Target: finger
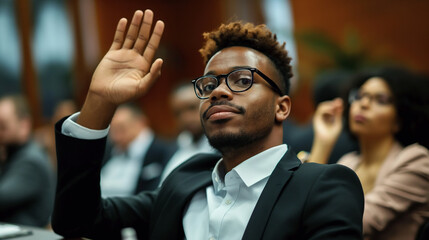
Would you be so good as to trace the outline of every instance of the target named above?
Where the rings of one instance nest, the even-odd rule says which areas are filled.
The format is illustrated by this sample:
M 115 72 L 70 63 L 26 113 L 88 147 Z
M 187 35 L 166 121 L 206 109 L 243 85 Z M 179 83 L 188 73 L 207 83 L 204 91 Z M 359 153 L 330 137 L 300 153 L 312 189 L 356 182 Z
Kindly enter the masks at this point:
M 150 72 L 150 73 L 154 75 L 155 78 L 158 78 L 161 74 L 161 70 L 163 62 L 164 61 L 160 58 L 158 58 L 151 67 Z
M 148 43 L 145 49 L 144 48 L 143 56 L 146 61 L 150 64 L 155 55 L 157 49 L 161 40 L 164 29 L 164 23 L 161 21 L 157 21 L 152 34 Z
M 141 94 L 145 94 L 153 84 L 160 76 L 161 74 L 161 70 L 163 62 L 163 60 L 161 59 L 157 59 L 152 65 L 148 74 L 145 75 L 140 81 L 140 86 L 139 84 L 140 92 Z
M 127 21 L 127 19 L 123 18 L 121 19 L 120 19 L 117 26 L 112 44 L 110 49 L 112 50 L 116 50 L 121 48 L 123 43 L 124 35 L 126 27 Z
M 143 12 L 139 10 L 135 12 L 130 25 L 126 36 L 125 41 L 123 45 L 123 48 L 127 48 L 130 49 L 133 47 L 136 40 L 143 16 Z
M 146 10 L 143 17 L 143 21 L 139 32 L 138 37 L 134 45 L 134 49 L 140 54 L 142 54 L 143 53 L 144 49 L 147 44 L 149 40 L 151 27 L 152 27 L 153 19 L 153 12 L 150 10 Z

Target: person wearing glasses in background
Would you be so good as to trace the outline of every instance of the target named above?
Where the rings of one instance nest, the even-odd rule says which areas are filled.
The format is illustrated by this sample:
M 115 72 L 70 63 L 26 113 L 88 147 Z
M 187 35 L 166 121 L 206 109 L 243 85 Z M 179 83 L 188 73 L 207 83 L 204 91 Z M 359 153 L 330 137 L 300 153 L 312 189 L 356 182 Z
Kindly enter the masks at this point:
M 407 240 L 416 239 L 419 228 L 429 215 L 429 150 L 429 130 L 427 126 L 429 122 L 428 79 L 399 68 L 387 67 L 376 70 L 361 72 L 352 78 L 349 95 L 344 108 L 342 99 L 338 99 L 321 103 L 316 111 L 314 119 L 315 138 L 309 160 L 325 164 L 342 128 L 342 112 L 346 120 L 346 129 L 359 142 L 359 151 L 347 154 L 340 159 L 339 163 L 347 166 L 356 171 L 362 184 L 365 195 L 365 208 L 363 220 L 363 231 L 365 239 L 376 240 Z
M 219 29 L 205 34 L 206 43 L 200 51 L 206 64 L 203 77 L 195 79 L 194 83 L 196 96 L 201 99 L 200 106 L 201 123 L 211 145 L 219 151 L 222 155 L 210 154 L 197 155 L 175 169 L 155 192 L 144 192 L 130 197 L 101 199 L 99 187 L 99 171 L 107 130 L 115 108 L 122 103 L 146 94 L 154 81 L 159 77 L 162 63 L 161 58 L 152 62 L 165 26 L 162 21 L 157 21 L 151 35 L 150 30 L 153 19 L 152 11 L 136 12 L 127 31 L 125 18 L 119 21 L 112 46 L 95 71 L 86 100 L 80 112 L 56 124 L 59 178 L 52 226 L 56 232 L 67 237 L 84 236 L 97 239 L 118 239 L 123 228 L 134 228 L 139 239 L 362 239 L 363 192 L 356 174 L 348 168 L 340 165 L 302 164 L 294 152 L 282 143 L 283 130 L 282 123 L 288 116 L 291 109 L 291 101 L 288 93 L 291 74 L 290 60 L 284 47 L 264 25 L 243 24 L 239 22 L 221 25 Z

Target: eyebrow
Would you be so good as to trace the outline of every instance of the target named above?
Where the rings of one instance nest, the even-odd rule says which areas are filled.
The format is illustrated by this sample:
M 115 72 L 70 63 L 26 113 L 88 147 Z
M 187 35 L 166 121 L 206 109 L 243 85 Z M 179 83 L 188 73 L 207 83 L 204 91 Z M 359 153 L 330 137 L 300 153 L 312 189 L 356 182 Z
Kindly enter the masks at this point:
M 371 92 L 363 90 L 359 90 L 356 92 L 361 93 L 363 93 L 375 95 L 383 95 L 392 96 L 394 95 L 388 92 L 381 92 L 379 91 L 375 92 Z
M 233 69 L 229 72 L 239 69 L 246 68 L 255 68 L 250 66 L 249 66 L 245 65 L 247 66 L 236 66 L 230 68 Z M 207 73 L 202 76 L 206 76 L 211 75 L 216 75 L 216 72 L 214 71 L 208 71 Z

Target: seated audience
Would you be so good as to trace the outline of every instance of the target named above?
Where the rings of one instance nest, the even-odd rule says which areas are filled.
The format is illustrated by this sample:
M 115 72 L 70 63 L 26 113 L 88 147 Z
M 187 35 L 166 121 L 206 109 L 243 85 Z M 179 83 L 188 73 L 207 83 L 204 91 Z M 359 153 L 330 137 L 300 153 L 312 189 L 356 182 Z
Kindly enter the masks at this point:
M 19 95 L 9 95 L 0 98 L 0 149 L 3 149 L 0 158 L 0 222 L 4 222 L 11 223 L 43 227 L 48 225 L 53 205 L 55 184 L 53 167 L 47 155 L 42 149 L 32 138 L 32 123 L 30 113 L 25 99 Z
M 363 220 L 363 231 L 365 239 L 376 240 L 410 240 L 415 239 L 417 233 L 425 218 L 429 216 L 429 155 L 428 146 L 429 130 L 427 126 L 429 122 L 428 79 L 399 68 L 383 68 L 377 70 L 359 73 L 353 78 L 348 97 L 343 108 L 343 101 L 338 99 L 320 104 L 318 108 L 314 119 L 315 139 L 311 153 L 310 161 L 325 163 L 334 144 L 342 128 L 342 111 L 346 119 L 346 128 L 357 140 L 359 144 L 359 151 L 347 154 L 340 159 L 339 163 L 347 166 L 356 171 L 362 184 L 365 195 L 365 208 Z
M 110 143 L 105 155 L 105 160 L 101 172 L 101 188 L 103 196 L 125 196 L 138 193 L 143 190 L 153 190 L 159 185 L 160 177 L 165 165 L 175 151 L 174 145 L 162 140 L 155 136 L 149 125 L 149 121 L 139 106 L 129 103 L 119 106 L 114 115 L 110 127 L 110 133 L 109 137 Z

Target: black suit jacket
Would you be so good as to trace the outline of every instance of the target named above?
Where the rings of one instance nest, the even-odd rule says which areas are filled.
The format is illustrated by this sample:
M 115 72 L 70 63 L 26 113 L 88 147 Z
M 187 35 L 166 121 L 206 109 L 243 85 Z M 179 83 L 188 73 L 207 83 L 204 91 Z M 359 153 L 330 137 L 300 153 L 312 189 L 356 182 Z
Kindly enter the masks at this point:
M 77 237 L 84 236 L 97 239 L 120 239 L 120 230 L 125 227 L 132 227 L 137 230 L 139 239 L 184 239 L 182 221 L 184 210 L 195 193 L 211 184 L 211 173 L 220 156 L 209 154 L 198 155 L 192 158 L 172 172 L 159 190 L 151 192 L 143 192 L 135 196 L 124 198 L 101 199 L 99 185 L 99 173 L 105 139 L 95 140 L 81 140 L 68 137 L 59 133 L 62 122 L 57 125 L 58 184 L 52 224 L 55 232 L 68 237 Z M 243 239 L 362 239 L 363 192 L 359 180 L 353 171 L 343 166 L 337 165 L 302 164 L 290 149 L 278 164 L 270 177 L 257 203 L 244 233 Z
M 166 165 L 170 159 L 177 149 L 177 146 L 173 143 L 163 140 L 155 136 L 147 150 L 143 158 L 142 164 L 134 193 L 137 194 L 142 191 L 155 190 L 159 185 L 161 179 L 161 175 Z M 112 155 L 112 150 L 113 144 L 108 141 L 103 161 L 103 166 L 111 159 Z

